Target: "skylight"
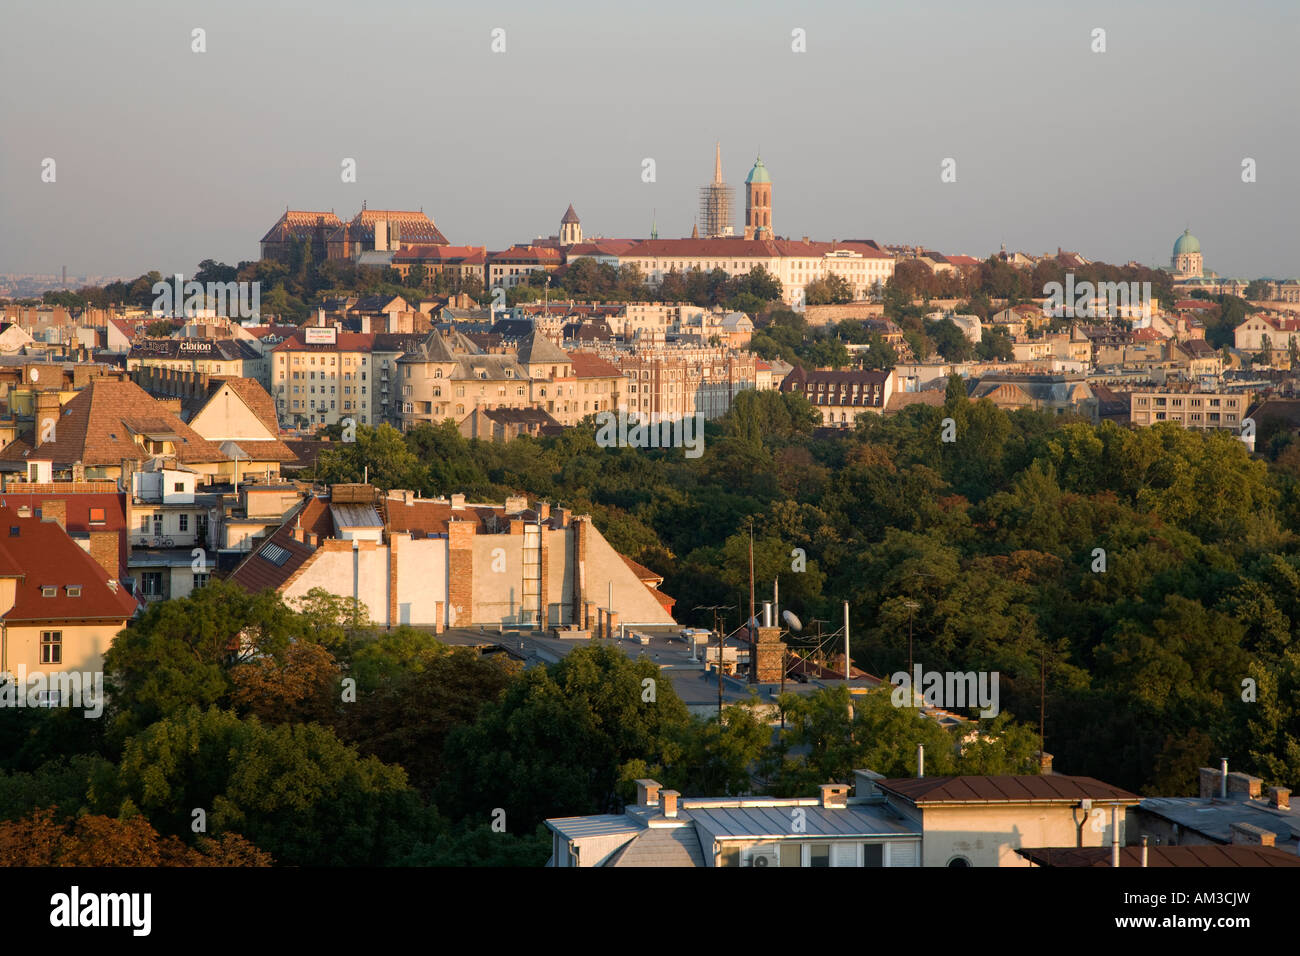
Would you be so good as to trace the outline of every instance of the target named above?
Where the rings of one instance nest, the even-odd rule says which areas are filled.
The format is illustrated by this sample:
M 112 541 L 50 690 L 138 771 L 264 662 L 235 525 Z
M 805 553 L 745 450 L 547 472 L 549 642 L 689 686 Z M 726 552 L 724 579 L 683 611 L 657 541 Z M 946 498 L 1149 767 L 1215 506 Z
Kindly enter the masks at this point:
M 273 543 L 268 543 L 260 550 L 259 555 L 264 559 L 278 566 L 282 566 L 290 555 L 289 551 L 278 545 Z

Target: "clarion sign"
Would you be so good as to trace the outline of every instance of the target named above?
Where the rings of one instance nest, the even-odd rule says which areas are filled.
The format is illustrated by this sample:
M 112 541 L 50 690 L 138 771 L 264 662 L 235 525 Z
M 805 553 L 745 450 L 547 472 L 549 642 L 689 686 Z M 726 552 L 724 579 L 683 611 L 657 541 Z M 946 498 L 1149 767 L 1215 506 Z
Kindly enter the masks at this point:
M 78 886 L 73 885 L 68 893 L 56 893 L 50 899 L 51 906 L 50 925 L 56 927 L 130 927 L 134 936 L 148 936 L 151 931 L 151 893 L 81 893 Z

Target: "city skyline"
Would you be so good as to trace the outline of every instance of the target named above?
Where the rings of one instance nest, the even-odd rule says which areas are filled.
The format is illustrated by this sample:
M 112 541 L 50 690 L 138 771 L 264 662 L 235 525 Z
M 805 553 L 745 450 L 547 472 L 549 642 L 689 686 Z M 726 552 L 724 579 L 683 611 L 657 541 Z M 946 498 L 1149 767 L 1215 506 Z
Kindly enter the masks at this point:
M 2 272 L 123 274 L 189 272 L 204 257 L 235 263 L 256 256 L 256 226 L 281 209 L 425 208 L 452 242 L 501 248 L 549 233 L 570 201 L 590 235 L 646 237 L 655 218 L 662 236 L 689 236 L 717 140 L 724 145 L 725 180 L 737 184 L 760 151 L 777 185 L 775 232 L 786 236 L 862 237 L 984 257 L 1003 245 L 1037 254 L 1060 246 L 1105 261 L 1165 265 L 1173 238 L 1187 226 L 1206 242 L 1207 266 L 1222 275 L 1285 278 L 1296 274 L 1287 241 L 1300 201 L 1285 176 L 1300 136 L 1265 109 L 1264 92 L 1294 89 L 1285 42 L 1300 11 L 1262 1 L 1204 31 L 1185 5 L 1097 5 L 1080 14 L 1019 5 L 998 20 L 997 46 L 984 47 L 982 13 L 946 3 L 871 12 L 835 3 L 794 11 L 771 3 L 706 11 L 670 3 L 647 14 L 604 14 L 593 3 L 562 20 L 514 3 L 484 14 L 395 2 L 367 11 L 386 40 L 359 48 L 331 25 L 340 4 L 322 3 L 320 20 L 238 2 L 218 9 L 191 2 L 165 6 L 139 0 L 106 10 L 75 2 L 5 11 L 7 32 L 39 39 L 9 52 L 1 65 L 10 148 L 0 160 Z M 701 93 L 697 63 L 711 49 L 718 65 Z M 1106 29 L 1107 52 L 1091 52 L 1091 31 Z M 356 159 L 356 182 L 341 182 L 340 163 Z M 1256 182 L 1241 182 L 1245 157 L 1259 164 Z M 941 162 L 956 160 L 956 182 L 941 182 Z M 857 85 L 844 79 L 864 61 L 872 72 Z M 57 162 L 56 182 L 40 181 L 45 158 Z M 191 51 L 194 28 L 204 29 L 205 53 Z M 643 182 L 643 160 L 654 159 L 655 182 Z M 503 29 L 504 52 L 492 53 L 493 29 Z M 20 93 L 29 77 L 41 77 L 37 95 Z M 806 52 L 794 52 L 794 30 L 804 30 Z

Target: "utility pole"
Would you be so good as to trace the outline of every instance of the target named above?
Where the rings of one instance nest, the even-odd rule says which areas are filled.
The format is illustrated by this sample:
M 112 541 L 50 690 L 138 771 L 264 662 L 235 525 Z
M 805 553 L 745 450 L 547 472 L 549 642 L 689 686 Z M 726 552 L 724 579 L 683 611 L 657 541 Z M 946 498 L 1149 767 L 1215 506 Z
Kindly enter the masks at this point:
M 756 682 L 756 629 L 757 623 L 756 618 L 754 588 L 753 530 L 753 521 L 752 516 L 749 520 L 749 600 L 750 618 L 749 622 L 750 644 L 750 683 Z
M 913 613 L 915 609 L 919 608 L 919 604 L 910 601 L 905 604 L 909 611 L 909 639 L 908 668 L 907 672 L 909 681 L 911 681 L 913 672 Z M 915 687 L 912 691 L 915 692 Z

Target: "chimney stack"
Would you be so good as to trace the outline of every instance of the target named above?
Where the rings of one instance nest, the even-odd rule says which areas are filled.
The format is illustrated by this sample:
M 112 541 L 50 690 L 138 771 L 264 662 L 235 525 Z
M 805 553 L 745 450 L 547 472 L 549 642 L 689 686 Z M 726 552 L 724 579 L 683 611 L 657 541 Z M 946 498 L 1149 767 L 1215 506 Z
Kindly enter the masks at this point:
M 847 806 L 847 801 L 849 786 L 842 784 L 822 784 L 820 788 L 820 804 L 822 808 L 843 808 Z
M 675 790 L 662 790 L 660 794 L 662 805 L 662 811 L 664 816 L 670 818 L 676 818 L 678 811 L 678 800 L 680 796 L 679 792 Z
M 918 779 L 924 777 L 924 749 L 923 744 L 917 744 L 917 773 L 916 775 Z
M 66 530 L 66 514 L 67 506 L 65 501 L 60 499 L 52 499 L 41 502 L 42 520 L 57 523 L 61 529 Z
M 1283 787 L 1271 786 L 1268 790 L 1270 806 L 1282 810 L 1289 810 L 1289 800 L 1291 789 Z
M 1148 837 L 1144 834 L 1141 839 L 1141 867 L 1145 868 L 1148 867 Z
M 90 530 L 89 535 L 89 554 L 105 571 L 110 580 L 118 580 L 120 572 L 119 532 L 107 530 Z
M 642 778 L 635 781 L 637 788 L 637 805 L 645 807 L 657 806 L 659 802 L 659 795 L 662 788 L 657 781 L 647 778 Z

